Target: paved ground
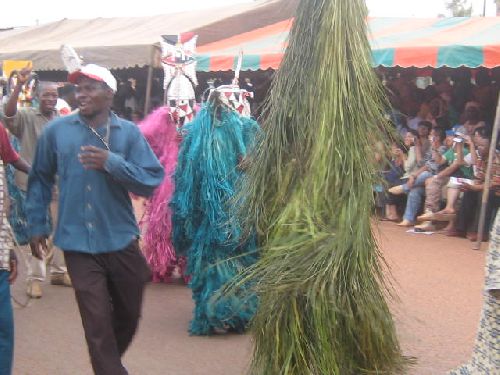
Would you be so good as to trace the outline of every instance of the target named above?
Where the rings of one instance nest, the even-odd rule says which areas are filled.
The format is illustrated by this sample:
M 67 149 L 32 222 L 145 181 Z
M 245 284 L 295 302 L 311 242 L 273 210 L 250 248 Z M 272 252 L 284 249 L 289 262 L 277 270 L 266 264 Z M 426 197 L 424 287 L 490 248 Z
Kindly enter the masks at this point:
M 484 251 L 471 251 L 469 241 L 449 238 L 439 235 L 409 235 L 393 224 L 385 223 L 380 226 L 380 242 L 387 261 L 392 270 L 393 284 L 400 301 L 391 303 L 397 322 L 398 330 L 405 353 L 418 358 L 418 364 L 409 372 L 413 375 L 443 374 L 469 357 L 473 344 L 481 306 L 481 293 L 484 263 Z M 124 360 L 132 375 L 244 375 L 251 353 L 251 338 L 247 336 L 228 335 L 207 338 L 191 337 L 186 332 L 192 309 L 190 292 L 186 287 L 173 285 L 148 285 L 146 293 L 143 316 L 138 334 Z M 45 285 L 43 299 L 31 302 L 28 308 L 15 308 L 16 336 L 16 346 L 14 375 L 91 375 L 82 329 L 72 290 L 68 288 Z M 21 277 L 13 288 L 14 295 L 20 300 L 24 300 L 24 284 Z

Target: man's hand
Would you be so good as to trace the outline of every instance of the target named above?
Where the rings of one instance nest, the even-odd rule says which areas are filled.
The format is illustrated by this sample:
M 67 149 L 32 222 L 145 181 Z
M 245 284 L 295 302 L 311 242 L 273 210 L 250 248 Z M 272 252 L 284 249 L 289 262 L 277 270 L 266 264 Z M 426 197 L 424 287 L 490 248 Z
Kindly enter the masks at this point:
M 483 190 L 483 185 L 476 184 L 472 185 L 468 183 L 464 182 L 460 185 L 460 190 L 463 192 L 471 191 L 480 192 Z
M 8 279 L 9 283 L 12 284 L 14 283 L 16 279 L 18 274 L 17 267 L 17 260 L 11 260 L 10 263 L 10 273 Z
M 464 141 L 465 144 L 470 145 L 473 143 L 472 138 L 468 135 L 463 135 L 462 137 Z
M 415 176 L 411 175 L 413 176 L 410 176 L 407 182 L 407 187 L 411 189 L 413 186 L 415 182 Z
M 24 85 L 29 79 L 31 76 L 32 68 L 31 64 L 28 64 L 27 66 L 18 71 L 17 76 L 17 85 L 20 86 Z
M 41 260 L 43 260 L 43 258 L 48 252 L 47 240 L 45 236 L 35 236 L 30 239 L 30 246 L 32 253 L 33 256 Z
M 31 167 L 24 159 L 20 157 L 19 159 L 14 162 L 11 163 L 14 168 L 27 174 L 29 174 Z
M 472 185 L 471 185 L 467 183 L 463 183 L 460 185 L 460 189 L 462 192 L 471 191 L 472 191 Z
M 104 165 L 108 158 L 109 151 L 93 146 L 81 146 L 82 153 L 78 155 L 80 161 L 85 169 L 104 170 Z

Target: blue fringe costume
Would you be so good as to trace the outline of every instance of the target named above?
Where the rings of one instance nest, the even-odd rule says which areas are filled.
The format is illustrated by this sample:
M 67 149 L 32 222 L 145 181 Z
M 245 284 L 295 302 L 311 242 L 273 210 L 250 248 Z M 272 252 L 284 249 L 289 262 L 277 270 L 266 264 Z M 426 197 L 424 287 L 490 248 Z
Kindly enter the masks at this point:
M 6 166 L 6 177 L 8 189 L 10 197 L 10 210 L 8 219 L 14 234 L 19 245 L 25 245 L 29 243 L 29 239 L 25 209 L 25 204 L 26 193 L 20 190 L 15 183 L 15 168 L 10 164 Z M 18 152 L 20 148 L 18 139 L 11 135 L 9 138 L 14 149 Z
M 28 231 L 28 226 L 26 216 L 25 208 L 26 192 L 25 192 L 18 188 L 15 182 L 15 168 L 10 164 L 6 166 L 6 177 L 10 200 L 10 210 L 8 220 L 14 233 L 15 239 L 18 245 L 28 245 L 30 237 Z M 10 135 L 9 139 L 15 151 L 19 153 L 20 147 L 19 141 L 15 136 Z M 47 215 L 48 231 L 52 232 L 52 219 L 49 212 Z
M 204 105 L 194 120 L 183 128 L 187 133 L 181 145 L 175 177 L 176 189 L 171 204 L 173 211 L 174 245 L 179 255 L 187 255 L 187 275 L 191 277 L 190 284 L 195 302 L 194 317 L 190 324 L 189 332 L 194 335 L 210 335 L 217 329 L 243 332 L 257 308 L 257 297 L 246 290 L 235 291 L 225 295 L 218 292 L 242 270 L 251 265 L 257 260 L 255 238 L 243 241 L 240 225 L 235 218 L 229 215 L 228 203 L 235 193 L 235 185 L 242 172 L 238 167 L 239 162 L 245 157 L 259 130 L 259 126 L 254 120 L 242 117 L 237 113 L 225 106 L 210 103 Z

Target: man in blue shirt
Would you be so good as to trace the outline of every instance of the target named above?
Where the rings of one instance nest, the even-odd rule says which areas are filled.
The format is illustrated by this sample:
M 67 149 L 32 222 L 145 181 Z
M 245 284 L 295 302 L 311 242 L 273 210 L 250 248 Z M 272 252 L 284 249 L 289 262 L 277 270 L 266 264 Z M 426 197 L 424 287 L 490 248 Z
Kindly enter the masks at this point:
M 49 234 L 46 215 L 56 174 L 58 178 L 59 198 L 58 220 L 54 241 L 64 252 L 69 274 L 72 280 L 80 312 L 94 372 L 99 375 L 123 375 L 128 373 L 121 363 L 121 357 L 129 345 L 136 330 L 141 309 L 144 284 L 150 277 L 148 266 L 138 247 L 137 240 L 139 233 L 128 192 L 148 197 L 162 181 L 164 174 L 162 167 L 136 125 L 118 117 L 110 110 L 116 87 L 116 80 L 106 68 L 91 64 L 69 75 L 69 82 L 77 84 L 76 97 L 79 107 L 78 113 L 51 121 L 44 130 L 38 142 L 32 169 L 29 177 L 27 197 L 27 214 L 31 235 L 30 245 L 34 256 L 42 258 L 47 249 L 46 240 Z

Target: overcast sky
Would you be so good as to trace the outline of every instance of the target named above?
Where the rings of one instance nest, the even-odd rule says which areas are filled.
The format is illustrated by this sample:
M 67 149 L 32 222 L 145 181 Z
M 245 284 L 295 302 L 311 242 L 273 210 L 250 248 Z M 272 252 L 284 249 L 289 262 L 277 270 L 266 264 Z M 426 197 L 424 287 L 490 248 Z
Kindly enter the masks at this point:
M 238 3 L 252 2 L 252 0 L 143 0 L 136 1 L 90 0 L 71 1 L 40 0 L 22 0 L 22 6 L 16 6 L 15 2 L 9 1 L 10 6 L 3 6 L 0 12 L 0 28 L 16 26 L 27 26 L 50 22 L 66 18 L 86 18 L 132 16 L 144 16 L 220 6 Z M 366 0 L 372 16 L 413 17 L 435 17 L 440 13 L 448 15 L 444 6 L 446 0 Z M 473 4 L 473 15 L 482 15 L 484 0 L 467 0 Z M 487 15 L 495 16 L 495 7 L 494 0 L 486 0 L 487 10 Z

